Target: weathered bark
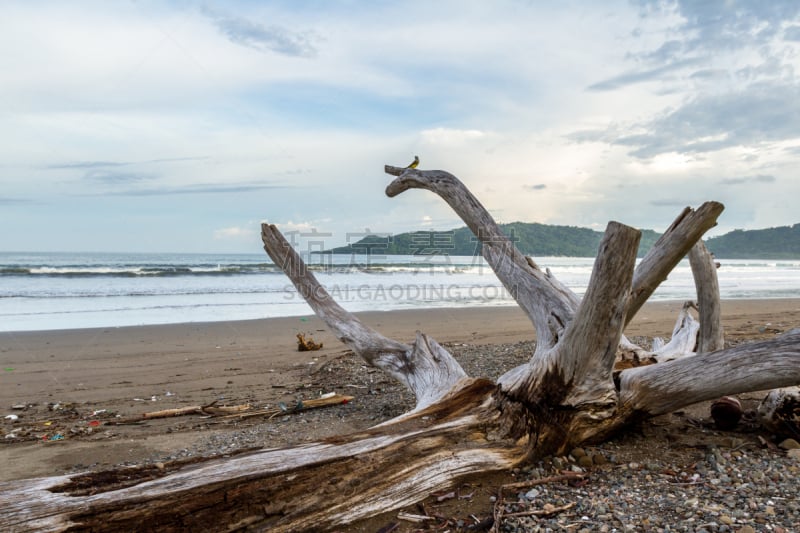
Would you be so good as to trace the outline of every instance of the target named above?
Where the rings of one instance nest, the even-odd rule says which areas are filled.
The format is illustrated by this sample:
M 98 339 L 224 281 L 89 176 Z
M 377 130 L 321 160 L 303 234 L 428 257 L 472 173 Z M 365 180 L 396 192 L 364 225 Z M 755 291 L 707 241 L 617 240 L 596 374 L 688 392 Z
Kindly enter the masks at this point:
M 608 224 L 587 290 L 582 300 L 517 250 L 488 213 L 457 178 L 445 172 L 387 167 L 385 171 L 397 177 L 386 190 L 391 197 L 411 188 L 426 188 L 444 197 L 481 240 L 485 258 L 534 324 L 538 345 L 529 362 L 507 372 L 497 382 L 469 378 L 451 354 L 421 332 L 412 346 L 384 337 L 335 303 L 274 226 L 262 226 L 264 247 L 330 329 L 364 359 L 406 385 L 418 397 L 415 410 L 367 431 L 292 448 L 268 450 L 192 464 L 170 465 L 162 471 L 154 467 L 0 483 L 0 531 L 106 530 L 213 531 L 259 530 L 282 531 L 323 530 L 411 504 L 469 474 L 510 468 L 523 462 L 586 442 L 604 439 L 632 421 L 723 395 L 800 384 L 800 331 L 776 339 L 620 371 L 615 383 L 612 371 L 618 352 L 628 347 L 621 331 L 683 255 L 692 250 L 702 322 L 719 318 L 708 310 L 719 307 L 709 272 L 710 259 L 696 243 L 723 209 L 712 201 L 693 212 L 687 208 L 635 269 L 639 231 L 615 222 Z M 685 305 L 672 340 L 658 352 L 691 353 L 697 325 Z M 714 327 L 700 334 L 707 349 L 718 348 Z M 710 295 L 701 295 L 699 285 L 711 285 Z
M 758 417 L 763 427 L 781 437 L 791 437 L 797 440 L 800 439 L 800 387 L 794 386 L 786 388 L 776 389 L 769 392 L 759 406 L 758 411 Z M 795 331 L 800 332 L 800 328 Z
M 275 264 L 280 266 L 317 315 L 323 320 L 339 339 L 371 365 L 379 368 L 405 385 L 414 393 L 417 399 L 417 409 L 423 408 L 439 399 L 451 389 L 454 384 L 468 376 L 451 354 L 432 339 L 418 331 L 414 345 L 410 346 L 387 338 L 365 325 L 356 317 L 337 304 L 306 266 L 300 257 L 274 225 L 262 224 L 262 239 L 265 250 Z
M 721 310 L 718 278 L 716 272 L 718 266 L 713 257 L 700 239 L 692 248 L 688 254 L 697 293 L 697 301 L 700 317 L 700 325 L 696 351 L 702 353 L 716 351 L 724 348 L 724 334 L 721 322 Z
M 498 413 L 483 406 L 486 398 L 496 387 L 487 380 L 475 380 L 450 398 L 405 420 L 361 433 L 292 448 L 269 450 L 179 467 L 173 472 L 163 472 L 154 467 L 78 476 L 63 476 L 0 484 L 3 505 L 0 509 L 0 531 L 63 531 L 72 528 L 96 531 L 234 531 L 246 528 L 274 531 L 318 531 L 408 505 L 463 475 L 510 468 L 524 458 L 515 442 L 489 435 L 486 430 L 496 424 Z
M 486 209 L 456 177 L 444 171 L 420 171 L 386 165 L 385 172 L 398 177 L 386 187 L 386 193 L 390 198 L 412 188 L 428 189 L 444 199 L 462 219 L 481 243 L 482 254 L 501 282 L 533 323 L 537 339 L 537 350 L 543 351 L 555 345 L 567 323 L 571 322 L 579 301 L 576 295 L 559 282 L 548 272 L 543 272 L 533 260 L 525 257 L 502 231 Z
M 631 298 L 626 324 L 630 322 L 641 307 L 679 262 L 690 250 L 706 231 L 716 225 L 716 220 L 725 207 L 717 202 L 706 202 L 696 210 L 687 207 L 657 241 L 641 261 L 634 276 Z
M 629 369 L 621 374 L 620 401 L 625 408 L 651 415 L 663 414 L 687 405 L 732 394 L 791 386 L 800 383 L 800 331 L 794 331 L 770 341 L 739 345 L 730 349 L 701 354 L 660 364 Z
M 622 330 L 640 235 L 637 230 L 612 222 L 607 229 L 599 251 L 585 296 L 559 343 L 548 351 L 537 351 L 529 363 L 501 376 L 498 382 L 510 397 L 542 405 L 566 407 L 580 416 L 580 423 L 574 424 L 576 432 L 591 428 L 591 424 L 585 424 L 584 418 L 596 420 L 608 418 L 614 410 L 616 393 L 611 375 Z
M 686 301 L 680 310 L 669 341 L 666 345 L 661 337 L 653 338 L 653 351 L 648 355 L 657 362 L 664 362 L 683 357 L 694 355 L 696 350 L 698 332 L 700 328 L 700 324 L 691 313 L 689 309 L 696 309 L 697 307 L 694 301 Z

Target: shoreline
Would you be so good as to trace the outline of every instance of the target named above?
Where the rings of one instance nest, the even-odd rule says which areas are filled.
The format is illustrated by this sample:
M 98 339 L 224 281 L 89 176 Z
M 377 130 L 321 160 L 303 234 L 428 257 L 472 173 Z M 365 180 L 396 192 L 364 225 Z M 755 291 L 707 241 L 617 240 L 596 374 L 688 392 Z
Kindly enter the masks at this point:
M 308 313 L 240 319 L 207 320 L 137 324 L 78 327 L 69 328 L 5 330 L 0 329 L 0 336 L 7 335 L 20 335 L 53 334 L 75 332 L 91 333 L 93 331 L 147 328 L 200 326 L 209 326 L 222 323 L 241 324 L 264 321 L 297 319 L 315 316 L 309 308 Z M 512 302 L 501 305 L 450 306 L 418 307 L 402 309 L 394 309 L 359 311 L 350 311 L 358 317 L 391 313 L 417 313 L 426 314 L 432 312 L 448 312 L 466 310 L 485 310 L 490 313 L 499 310 L 512 308 L 518 309 L 517 303 Z M 789 303 L 795 301 L 800 305 L 800 297 L 760 297 L 756 298 L 726 298 L 721 300 L 724 316 L 724 309 L 726 305 L 738 308 L 743 304 L 752 302 L 759 306 L 765 302 L 782 302 Z M 657 307 L 664 306 L 681 305 L 688 299 L 668 299 L 666 300 L 650 300 L 644 305 Z

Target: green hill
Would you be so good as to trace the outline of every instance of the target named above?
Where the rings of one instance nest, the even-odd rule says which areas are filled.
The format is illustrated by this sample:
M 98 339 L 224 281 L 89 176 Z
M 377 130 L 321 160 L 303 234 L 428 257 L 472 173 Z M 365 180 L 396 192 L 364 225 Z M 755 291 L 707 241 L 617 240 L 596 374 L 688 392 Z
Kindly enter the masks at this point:
M 438 254 L 472 256 L 480 253 L 480 243 L 468 228 L 463 227 L 447 231 L 421 231 L 391 235 L 373 235 L 366 237 L 351 245 L 330 250 L 334 253 L 359 254 L 371 253 L 393 255 L 431 255 Z M 499 226 L 525 255 L 538 256 L 594 257 L 603 234 L 587 228 L 516 222 Z M 719 258 L 800 259 L 800 223 L 795 225 L 757 230 L 735 230 L 724 235 L 706 240 L 707 247 Z M 661 235 L 652 230 L 643 230 L 638 255 L 643 256 Z
M 745 259 L 749 258 L 768 259 L 791 259 L 800 258 L 800 223 L 789 226 L 777 227 L 758 230 L 735 230 L 721 236 L 708 239 L 706 243 L 709 250 L 719 258 L 734 258 Z
M 352 254 L 364 254 L 369 253 L 393 255 L 427 255 L 440 254 L 469 256 L 480 254 L 480 243 L 468 228 L 462 227 L 457 229 L 446 231 L 420 231 L 387 236 L 377 235 L 368 236 L 350 245 L 329 250 L 333 253 Z M 586 228 L 515 222 L 500 225 L 501 229 L 525 255 L 545 256 L 595 257 L 603 233 Z M 652 230 L 642 230 L 642 238 L 638 255 L 643 255 L 660 236 Z

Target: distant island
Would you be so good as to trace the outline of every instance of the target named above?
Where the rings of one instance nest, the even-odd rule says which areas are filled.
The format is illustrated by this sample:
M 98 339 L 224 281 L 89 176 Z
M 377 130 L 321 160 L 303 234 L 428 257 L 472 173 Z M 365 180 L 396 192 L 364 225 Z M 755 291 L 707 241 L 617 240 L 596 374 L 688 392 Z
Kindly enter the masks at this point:
M 369 235 L 347 246 L 335 248 L 327 252 L 339 254 L 432 255 L 438 254 L 468 256 L 480 254 L 480 242 L 467 227 L 444 231 L 420 231 L 397 234 Z M 525 255 L 540 256 L 595 257 L 603 233 L 586 228 L 535 223 L 514 222 L 500 225 L 501 229 Z M 708 239 L 705 244 L 717 258 L 800 259 L 800 223 L 790 226 L 754 230 L 735 230 L 724 235 Z M 661 235 L 653 230 L 643 229 L 638 254 L 641 258 Z

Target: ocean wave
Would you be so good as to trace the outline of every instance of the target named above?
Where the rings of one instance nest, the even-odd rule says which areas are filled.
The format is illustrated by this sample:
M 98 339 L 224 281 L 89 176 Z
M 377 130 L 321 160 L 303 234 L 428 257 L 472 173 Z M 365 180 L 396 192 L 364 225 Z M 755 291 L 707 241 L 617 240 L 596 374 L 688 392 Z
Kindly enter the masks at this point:
M 260 265 L 162 265 L 102 266 L 89 265 L 85 266 L 23 266 L 0 267 L 0 276 L 77 278 L 84 277 L 128 277 L 132 278 L 145 277 L 215 276 L 222 276 L 278 273 L 282 272 L 274 265 L 268 264 Z
M 74 278 L 93 277 L 114 277 L 121 278 L 217 276 L 234 276 L 283 274 L 283 270 L 274 264 L 259 264 L 257 265 L 167 265 L 97 266 L 93 265 L 81 266 L 10 266 L 0 267 L 0 277 Z M 353 263 L 351 264 L 316 264 L 306 265 L 309 271 L 322 273 L 343 274 L 358 272 L 372 274 L 425 273 L 470 274 L 490 271 L 489 267 L 485 265 L 431 263 L 410 263 L 406 264 L 388 263 Z

